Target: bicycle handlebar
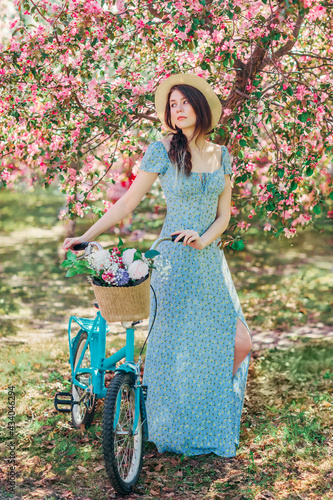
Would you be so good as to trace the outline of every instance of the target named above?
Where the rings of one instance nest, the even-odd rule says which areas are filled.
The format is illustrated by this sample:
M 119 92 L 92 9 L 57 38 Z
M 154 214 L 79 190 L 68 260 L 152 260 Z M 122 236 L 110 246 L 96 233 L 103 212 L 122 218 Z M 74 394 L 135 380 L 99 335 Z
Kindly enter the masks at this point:
M 89 242 L 82 242 L 84 243 L 77 244 L 73 246 L 73 250 L 76 251 L 84 250 L 89 244 Z
M 82 242 L 82 243 L 74 245 L 73 248 L 74 252 L 75 251 L 85 250 L 89 245 L 96 246 L 100 249 L 103 249 L 103 247 L 97 243 L 95 242 Z M 177 235 L 173 235 L 168 238 L 164 238 L 167 239 L 171 239 L 171 241 L 175 241 L 178 235 L 176 234 Z M 179 243 L 184 241 L 184 236 L 178 240 Z

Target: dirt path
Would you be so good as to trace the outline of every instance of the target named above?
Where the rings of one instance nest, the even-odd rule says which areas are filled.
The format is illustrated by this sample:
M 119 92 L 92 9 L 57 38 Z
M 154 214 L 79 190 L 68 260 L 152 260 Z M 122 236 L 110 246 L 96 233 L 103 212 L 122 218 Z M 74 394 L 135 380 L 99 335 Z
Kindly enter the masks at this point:
M 309 324 L 302 326 L 295 326 L 289 331 L 284 332 L 278 331 L 269 331 L 259 332 L 251 329 L 253 340 L 253 352 L 255 352 L 276 347 L 280 349 L 286 349 L 296 344 L 300 343 L 302 338 L 333 338 L 333 327 L 324 325 L 320 323 Z M 15 345 L 42 342 L 54 339 L 59 339 L 59 324 L 57 329 L 54 329 L 54 325 L 50 322 L 40 322 L 39 326 L 37 320 L 32 330 L 24 330 L 19 332 L 15 337 L 11 336 L 0 338 L 0 345 L 3 344 Z M 109 324 L 110 331 L 107 335 L 107 339 L 111 339 L 113 335 L 125 340 L 125 332 L 120 322 Z M 148 334 L 148 319 L 147 319 L 137 326 L 136 333 L 136 338 L 140 340 L 144 341 Z M 84 310 L 79 312 L 84 315 Z M 41 328 L 38 333 L 38 326 Z

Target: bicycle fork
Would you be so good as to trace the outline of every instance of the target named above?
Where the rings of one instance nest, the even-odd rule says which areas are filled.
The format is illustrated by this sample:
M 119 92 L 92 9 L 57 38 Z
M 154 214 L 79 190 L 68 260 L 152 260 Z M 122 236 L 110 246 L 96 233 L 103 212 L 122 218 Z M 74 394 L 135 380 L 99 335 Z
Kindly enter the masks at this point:
M 139 432 L 138 421 L 139 423 L 140 409 L 140 399 L 142 396 L 141 391 L 142 393 L 140 386 L 138 386 L 134 388 L 135 394 L 135 399 L 134 418 L 132 431 L 133 435 L 135 435 Z M 117 397 L 116 406 L 116 408 L 113 427 L 114 431 L 116 431 L 119 419 L 121 407 L 121 397 L 122 395 L 120 390 Z M 143 416 L 142 421 L 140 427 L 145 424 L 145 418 Z

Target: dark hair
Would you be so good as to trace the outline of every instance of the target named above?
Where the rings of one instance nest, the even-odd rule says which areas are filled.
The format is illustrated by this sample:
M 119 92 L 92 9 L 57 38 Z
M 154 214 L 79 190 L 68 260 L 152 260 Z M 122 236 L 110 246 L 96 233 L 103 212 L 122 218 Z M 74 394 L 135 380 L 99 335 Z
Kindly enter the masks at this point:
M 190 85 L 184 84 L 178 84 L 171 87 L 168 94 L 164 117 L 165 122 L 168 127 L 176 132 L 172 134 L 168 155 L 170 160 L 180 172 L 182 171 L 188 178 L 192 170 L 191 153 L 188 144 L 188 140 L 181 128 L 172 126 L 171 118 L 170 99 L 171 93 L 175 90 L 179 90 L 189 102 L 193 108 L 197 117 L 194 131 L 191 139 L 196 136 L 195 143 L 197 144 L 198 139 L 203 136 L 210 134 L 214 128 L 211 127 L 212 121 L 212 115 L 210 107 L 205 96 L 196 88 Z

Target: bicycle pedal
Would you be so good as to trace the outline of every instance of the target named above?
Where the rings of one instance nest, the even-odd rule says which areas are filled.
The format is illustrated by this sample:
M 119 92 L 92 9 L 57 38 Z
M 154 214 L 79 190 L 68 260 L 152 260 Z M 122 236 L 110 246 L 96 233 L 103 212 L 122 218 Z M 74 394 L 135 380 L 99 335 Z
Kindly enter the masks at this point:
M 55 394 L 54 403 L 55 409 L 59 412 L 71 412 L 72 407 L 73 403 L 73 398 L 71 393 L 67 392 L 60 392 Z M 69 404 L 70 408 L 61 408 L 57 406 L 59 405 L 63 405 L 65 406 Z M 68 397 L 67 398 L 67 399 L 64 398 Z
M 142 385 L 141 388 L 142 386 L 142 390 L 145 402 L 147 400 L 148 390 L 148 386 Z

